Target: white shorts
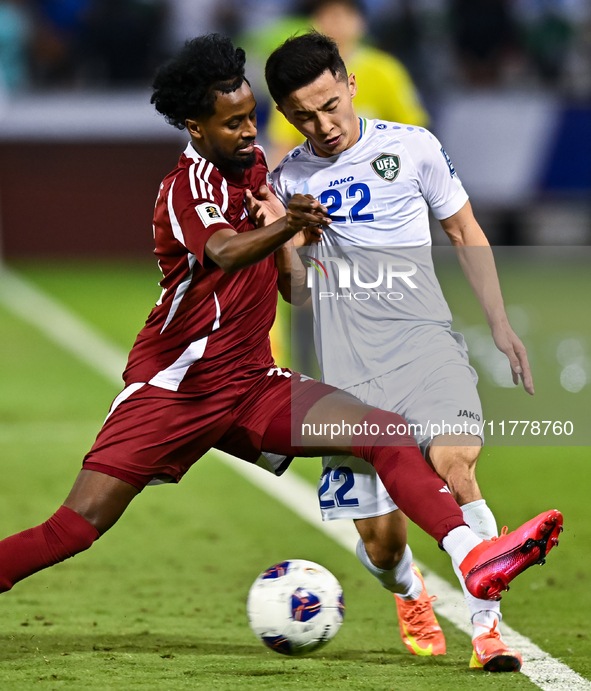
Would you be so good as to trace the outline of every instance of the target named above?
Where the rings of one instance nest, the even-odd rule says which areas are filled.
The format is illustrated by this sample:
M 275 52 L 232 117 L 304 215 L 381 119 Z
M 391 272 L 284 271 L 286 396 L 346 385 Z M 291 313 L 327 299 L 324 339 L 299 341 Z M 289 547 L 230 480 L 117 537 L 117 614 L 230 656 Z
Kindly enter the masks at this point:
M 484 440 L 482 429 L 482 409 L 476 386 L 478 379 L 477 373 L 469 364 L 461 339 L 444 352 L 439 351 L 366 382 L 361 383 L 346 390 L 368 404 L 400 414 L 409 423 L 414 426 L 415 438 L 424 454 L 434 437 L 444 434 L 473 434 Z M 323 458 L 323 472 L 318 484 L 319 501 L 323 520 L 368 518 L 389 513 L 397 509 L 371 464 L 355 457 L 330 456 Z

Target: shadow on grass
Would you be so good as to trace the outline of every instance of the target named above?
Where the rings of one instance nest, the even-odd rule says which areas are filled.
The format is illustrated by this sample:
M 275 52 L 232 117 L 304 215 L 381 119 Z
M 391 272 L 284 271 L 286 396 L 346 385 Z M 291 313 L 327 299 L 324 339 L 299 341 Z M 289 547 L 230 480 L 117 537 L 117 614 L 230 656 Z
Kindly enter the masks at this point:
M 91 653 L 115 655 L 120 654 L 154 654 L 164 658 L 187 656 L 203 657 L 208 656 L 238 656 L 256 659 L 291 660 L 306 659 L 327 662 L 361 662 L 371 664 L 404 666 L 417 663 L 417 658 L 391 649 L 371 650 L 358 650 L 352 649 L 332 651 L 330 647 L 324 648 L 317 653 L 305 658 L 288 658 L 272 654 L 261 644 L 243 644 L 220 641 L 199 639 L 194 637 L 161 635 L 145 632 L 132 635 L 65 635 L 40 633 L 33 635 L 19 634 L 0 637 L 0 659 L 5 661 L 14 660 L 22 660 L 41 653 L 46 656 Z M 444 659 L 440 658 L 437 663 L 445 664 Z M 430 658 L 432 665 L 436 659 Z

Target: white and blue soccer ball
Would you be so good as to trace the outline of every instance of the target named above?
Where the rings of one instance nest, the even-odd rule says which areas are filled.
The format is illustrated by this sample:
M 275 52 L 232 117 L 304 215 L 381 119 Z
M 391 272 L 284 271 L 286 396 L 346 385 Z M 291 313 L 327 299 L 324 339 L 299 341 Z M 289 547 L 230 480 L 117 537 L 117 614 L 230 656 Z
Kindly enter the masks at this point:
M 342 588 L 333 574 L 321 565 L 307 560 L 295 559 L 276 564 L 259 575 L 251 587 L 247 602 L 247 609 L 250 626 L 257 637 L 272 650 L 285 655 L 304 655 L 320 648 L 335 636 L 343 621 L 345 608 Z

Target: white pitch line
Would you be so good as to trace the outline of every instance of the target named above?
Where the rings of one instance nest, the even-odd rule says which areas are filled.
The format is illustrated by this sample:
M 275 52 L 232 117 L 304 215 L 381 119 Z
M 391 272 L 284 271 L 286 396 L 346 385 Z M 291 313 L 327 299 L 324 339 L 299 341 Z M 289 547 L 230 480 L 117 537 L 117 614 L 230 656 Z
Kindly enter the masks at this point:
M 254 465 L 246 463 L 215 449 L 214 454 L 252 483 L 289 508 L 301 518 L 323 532 L 355 555 L 358 535 L 352 521 L 345 520 L 322 522 L 315 489 L 293 471 L 289 470 L 280 478 Z M 590 691 L 591 682 L 581 676 L 540 648 L 529 639 L 511 628 L 503 621 L 502 629 L 504 641 L 522 653 L 523 661 L 522 673 L 529 677 L 531 681 L 545 691 Z M 462 592 L 451 585 L 414 559 L 421 570 L 429 593 L 438 595 L 438 599 L 434 604 L 434 610 L 471 637 L 472 631 L 467 608 Z
M 104 336 L 93 327 L 76 316 L 66 307 L 6 267 L 0 264 L 0 302 L 7 310 L 39 330 L 52 341 L 107 378 L 118 386 L 123 387 L 122 373 L 126 365 L 127 355 L 124 350 L 106 340 Z
M 0 266 L 0 302 L 12 312 L 40 330 L 53 341 L 114 383 L 121 385 L 121 373 L 126 361 L 126 353 L 61 304 L 11 271 Z M 257 467 L 215 450 L 216 456 L 256 486 L 282 503 L 303 519 L 330 537 L 347 550 L 354 553 L 358 539 L 357 533 L 351 521 L 322 522 L 314 488 L 291 470 L 279 478 Z M 503 622 L 503 638 L 511 646 L 521 651 L 524 661 L 522 672 L 543 691 L 591 691 L 591 682 L 543 650 Z M 439 598 L 435 605 L 435 610 L 467 635 L 472 633 L 462 592 L 421 565 L 429 592 L 437 594 Z

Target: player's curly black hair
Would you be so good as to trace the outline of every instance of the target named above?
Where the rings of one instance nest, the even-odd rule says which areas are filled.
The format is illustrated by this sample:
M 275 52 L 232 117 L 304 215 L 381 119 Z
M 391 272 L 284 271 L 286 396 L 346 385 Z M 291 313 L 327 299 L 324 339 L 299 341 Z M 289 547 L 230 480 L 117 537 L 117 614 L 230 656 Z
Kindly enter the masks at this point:
M 347 71 L 336 44 L 332 39 L 316 31 L 311 31 L 302 35 L 291 37 L 272 53 L 266 62 L 265 75 L 269 91 L 274 101 L 279 105 L 294 91 L 310 84 L 323 74 L 328 69 L 338 81 L 347 80 Z
M 234 47 L 230 39 L 219 34 L 209 34 L 187 41 L 179 53 L 157 70 L 152 86 L 154 91 L 150 101 L 170 124 L 179 129 L 185 128 L 185 119 L 197 119 L 210 117 L 215 111 L 216 92 L 230 93 L 241 87 L 244 80 L 245 53 L 243 49 Z

